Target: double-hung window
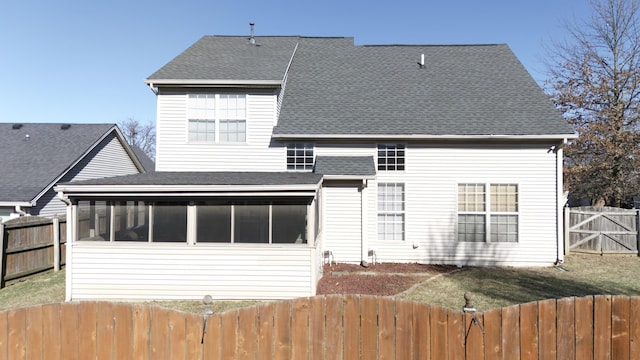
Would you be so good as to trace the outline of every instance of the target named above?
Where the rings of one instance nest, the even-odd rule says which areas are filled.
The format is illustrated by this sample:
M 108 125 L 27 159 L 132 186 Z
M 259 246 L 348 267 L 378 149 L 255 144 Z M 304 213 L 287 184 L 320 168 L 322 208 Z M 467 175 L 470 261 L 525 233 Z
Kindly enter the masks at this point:
M 458 241 L 465 242 L 518 242 L 518 185 L 513 184 L 458 183 Z
M 377 148 L 378 152 L 378 170 L 387 171 L 401 171 L 405 170 L 405 144 L 378 144 Z
M 312 170 L 314 163 L 314 145 L 309 143 L 291 143 L 287 145 L 287 153 L 286 157 L 287 165 L 287 170 Z
M 188 94 L 188 142 L 229 143 L 246 142 L 246 96 L 239 94 Z
M 380 183 L 378 186 L 378 213 L 377 217 L 378 221 L 378 240 L 404 240 L 405 206 L 405 192 L 403 183 Z

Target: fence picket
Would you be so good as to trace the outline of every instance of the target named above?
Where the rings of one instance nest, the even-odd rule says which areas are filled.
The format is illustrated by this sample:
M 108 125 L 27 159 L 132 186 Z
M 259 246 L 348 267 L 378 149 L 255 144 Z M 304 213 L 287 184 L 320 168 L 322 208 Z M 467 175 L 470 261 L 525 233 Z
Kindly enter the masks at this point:
M 484 359 L 483 337 L 482 332 L 484 328 L 484 322 L 482 314 L 464 314 L 465 334 L 465 358 L 468 360 L 480 360 Z
M 612 324 L 611 341 L 611 355 L 613 359 L 630 359 L 629 346 L 630 342 L 629 333 L 630 299 L 625 296 L 616 296 L 611 299 Z
M 137 359 L 146 360 L 150 359 L 149 351 L 150 335 L 149 328 L 150 330 L 150 312 L 149 307 L 138 305 L 132 309 L 132 325 L 133 329 L 132 339 L 133 343 L 132 358 Z M 94 305 L 93 315 L 95 320 L 95 307 Z M 95 325 L 93 326 L 94 337 L 95 339 Z M 86 312 L 91 313 L 90 308 Z
M 576 334 L 575 325 L 575 298 L 571 297 L 569 298 L 559 299 L 557 302 L 557 329 L 556 333 L 557 339 L 557 357 L 560 359 L 576 359 L 575 348 L 575 332 Z
M 300 298 L 295 300 L 292 306 L 292 360 L 304 360 L 308 359 L 308 353 L 310 337 L 309 325 L 310 307 L 310 302 L 309 298 Z
M 7 341 L 9 345 L 7 359 L 25 359 L 26 353 L 26 316 L 25 311 L 18 309 L 8 310 L 7 320 L 8 328 Z
M 539 359 L 539 338 L 538 315 L 538 304 L 534 302 L 520 304 L 520 342 L 521 360 L 528 360 Z
M 629 326 L 630 332 L 629 337 L 630 341 L 629 358 L 632 359 L 636 359 L 640 358 L 640 298 L 634 297 L 630 299 L 630 316 Z
M 344 297 L 344 359 L 360 359 L 360 346 L 361 340 L 360 336 L 361 332 L 360 323 L 360 298 L 357 296 L 349 295 Z
M 212 315 L 206 317 L 206 323 L 203 322 L 203 330 L 205 330 L 202 336 L 203 354 L 203 359 L 214 360 L 222 360 L 221 349 L 221 328 L 220 315 Z M 271 360 L 271 352 L 265 354 L 267 354 Z M 262 351 L 257 354 L 263 354 Z
M 607 295 L 602 295 L 594 297 L 594 359 L 611 359 L 611 297 Z
M 258 316 L 256 307 L 250 307 L 239 309 L 238 346 L 238 359 L 241 360 L 254 358 L 258 348 L 257 343 L 258 332 L 257 327 L 257 322 Z
M 499 309 L 495 309 L 484 313 L 483 316 L 484 344 L 484 356 L 486 360 L 495 360 L 502 359 L 502 331 L 503 333 L 502 324 L 502 311 Z
M 223 313 L 220 315 L 221 325 L 221 337 L 222 359 L 237 359 L 238 339 L 238 335 L 237 331 L 238 327 L 238 310 L 234 309 Z
M 520 329 L 519 318 L 520 314 L 518 305 L 514 305 L 502 309 L 502 322 L 501 326 L 503 330 L 502 335 L 502 346 L 504 359 L 518 359 L 521 357 L 520 346 L 520 337 L 521 333 Z
M 431 326 L 430 333 L 432 336 L 430 337 L 431 359 L 446 359 L 448 352 L 448 343 L 447 320 L 447 310 L 440 307 L 435 306 L 431 308 Z M 438 336 L 434 335 L 438 333 Z
M 274 359 L 290 359 L 291 353 L 291 329 L 290 325 L 291 317 L 291 301 L 283 301 L 276 303 L 274 317 Z
M 413 330 L 413 359 L 431 359 L 430 348 L 430 311 L 431 307 L 425 304 L 412 303 L 412 310 L 414 315 Z M 364 314 L 363 316 L 363 322 L 364 320 Z M 363 347 L 363 353 L 364 351 L 364 345 Z M 363 359 L 367 359 L 364 356 Z
M 168 321 L 169 317 L 167 309 L 157 307 L 152 309 L 150 327 L 149 354 L 150 359 L 168 359 L 169 350 L 168 325 Z M 98 309 L 99 314 L 99 318 L 103 316 Z
M 539 359 L 556 359 L 557 351 L 556 334 L 557 326 L 556 322 L 557 318 L 556 303 L 556 299 L 548 299 L 550 300 L 538 301 L 538 308 L 539 344 L 540 349 L 539 354 Z
M 380 360 L 394 359 L 395 355 L 395 301 L 390 301 L 386 298 L 378 298 L 378 355 Z
M 396 313 L 395 330 L 396 338 L 395 345 L 396 349 L 395 358 L 396 360 L 413 359 L 412 351 L 413 345 L 412 331 L 413 327 L 413 321 L 412 304 L 409 302 L 401 300 L 396 300 L 395 303 Z
M 43 359 L 42 344 L 42 306 L 34 306 L 27 309 L 26 340 L 26 359 Z M 80 339 L 76 339 L 77 342 Z
M 42 341 L 43 353 L 47 355 L 47 360 L 57 360 L 61 359 L 61 346 L 60 335 L 61 331 L 60 304 L 50 304 L 42 306 L 43 317 L 42 332 Z
M 580 298 L 576 298 L 575 305 L 575 323 L 576 333 L 575 337 L 576 341 L 576 359 L 593 359 L 594 343 L 594 320 L 593 315 L 594 305 L 592 297 L 584 297 Z
M 186 345 L 185 359 L 203 359 L 203 347 L 202 342 L 203 316 L 196 314 L 184 314 L 186 327 L 185 334 L 185 347 Z M 254 349 L 254 355 L 256 352 L 255 347 Z M 253 339 L 255 342 L 255 337 Z
M 447 316 L 447 332 L 449 359 L 463 359 L 465 355 L 465 341 L 464 314 L 458 311 L 450 310 L 449 308 Z
M 169 331 L 169 358 L 178 360 L 183 359 L 187 360 L 186 353 L 186 324 L 184 315 L 178 312 L 171 311 L 169 314 L 169 321 L 168 325 Z M 124 333 L 127 339 L 131 338 L 130 331 L 129 334 Z M 122 334 L 118 332 L 118 340 Z
M 334 359 L 338 360 L 342 359 L 343 351 L 344 334 L 343 323 L 343 300 L 342 296 L 333 295 L 325 297 L 326 305 L 325 324 L 326 328 L 325 341 L 325 359 Z
M 65 359 L 74 360 L 80 358 L 78 343 L 77 339 L 78 335 L 77 330 L 79 326 L 79 320 L 78 307 L 71 303 L 62 303 L 60 309 L 60 313 L 61 323 L 70 331 L 61 331 L 60 338 L 61 336 L 61 347 L 62 357 Z
M 274 339 L 274 319 L 275 307 L 273 303 L 271 303 L 263 306 L 258 309 L 259 314 L 258 355 L 258 359 L 273 359 Z
M 370 296 L 362 296 L 360 300 L 361 304 L 362 328 L 361 339 L 362 337 L 362 359 L 376 359 L 378 352 L 378 305 L 377 298 Z

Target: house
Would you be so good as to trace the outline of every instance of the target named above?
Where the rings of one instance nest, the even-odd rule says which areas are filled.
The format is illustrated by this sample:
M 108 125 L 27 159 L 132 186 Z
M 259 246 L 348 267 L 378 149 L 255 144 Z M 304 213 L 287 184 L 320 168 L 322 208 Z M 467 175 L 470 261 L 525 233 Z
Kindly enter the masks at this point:
M 43 123 L 0 123 L 0 152 L 2 156 L 0 176 L 0 221 L 23 215 L 51 216 L 57 214 L 66 214 L 66 205 L 56 195 L 53 186 L 59 182 L 67 182 L 119 175 L 136 174 L 145 171 L 116 126 L 112 124 L 65 124 Z
M 67 212 L 76 225 L 69 229 L 73 245 L 67 248 L 67 299 L 201 299 L 205 294 L 217 299 L 278 299 L 314 295 L 323 264 L 329 261 L 365 264 L 375 261 L 476 265 L 544 266 L 563 260 L 561 215 L 563 146 L 575 133 L 506 45 L 424 46 L 358 46 L 352 38 L 284 36 L 269 37 L 205 36 L 145 80 L 157 97 L 156 172 L 57 185 L 58 194 L 71 202 Z

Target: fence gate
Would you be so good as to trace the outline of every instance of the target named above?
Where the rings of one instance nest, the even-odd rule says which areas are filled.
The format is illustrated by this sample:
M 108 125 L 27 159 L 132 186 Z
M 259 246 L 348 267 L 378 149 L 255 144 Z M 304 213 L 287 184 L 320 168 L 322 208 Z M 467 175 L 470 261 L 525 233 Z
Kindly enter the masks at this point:
M 638 210 L 623 209 L 608 207 L 581 207 L 577 208 L 565 208 L 565 249 L 569 252 L 581 252 L 621 254 L 638 254 Z

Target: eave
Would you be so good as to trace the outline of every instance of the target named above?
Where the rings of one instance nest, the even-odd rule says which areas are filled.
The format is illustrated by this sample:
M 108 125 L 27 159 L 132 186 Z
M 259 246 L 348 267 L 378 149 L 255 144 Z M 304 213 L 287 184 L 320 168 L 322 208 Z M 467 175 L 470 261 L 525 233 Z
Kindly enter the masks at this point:
M 196 87 L 236 87 L 259 88 L 276 88 L 282 86 L 282 80 L 244 80 L 222 79 L 147 79 L 143 81 L 152 88 L 156 88 L 164 86 L 180 88 L 181 87 L 187 87 L 191 88 Z
M 440 140 L 445 141 L 467 140 L 484 141 L 515 140 L 529 140 L 533 141 L 550 140 L 557 140 L 574 139 L 579 136 L 576 134 L 560 134 L 538 135 L 496 135 L 492 134 L 486 135 L 443 135 L 421 134 L 305 134 L 301 133 L 299 134 L 273 134 L 272 138 L 279 140 L 310 139 L 333 140 L 396 140 L 400 139 L 405 140 L 432 140 L 436 141 Z

